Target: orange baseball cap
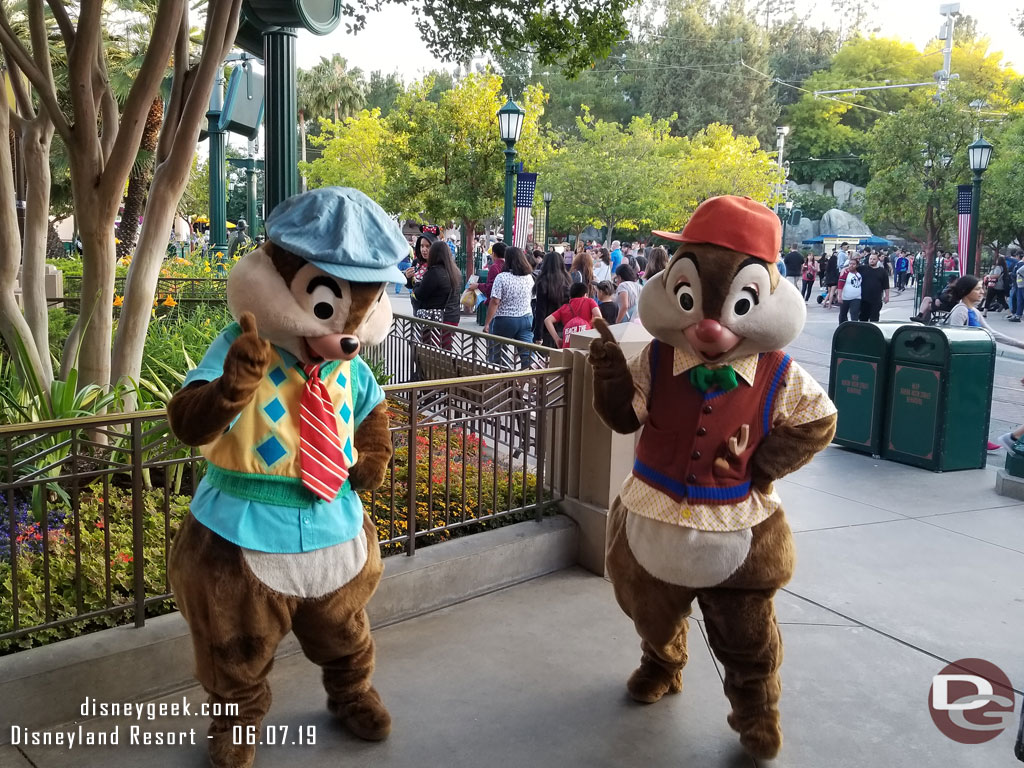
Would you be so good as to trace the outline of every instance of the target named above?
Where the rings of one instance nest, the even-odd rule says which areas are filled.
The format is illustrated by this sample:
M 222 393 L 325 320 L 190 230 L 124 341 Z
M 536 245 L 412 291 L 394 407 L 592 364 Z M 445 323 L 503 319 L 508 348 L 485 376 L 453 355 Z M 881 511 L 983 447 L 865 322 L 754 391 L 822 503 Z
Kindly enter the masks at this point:
M 772 210 L 748 197 L 725 195 L 710 198 L 701 203 L 695 211 L 680 234 L 656 230 L 652 234 L 675 242 L 712 244 L 761 259 L 769 263 L 776 262 L 782 239 L 780 220 Z

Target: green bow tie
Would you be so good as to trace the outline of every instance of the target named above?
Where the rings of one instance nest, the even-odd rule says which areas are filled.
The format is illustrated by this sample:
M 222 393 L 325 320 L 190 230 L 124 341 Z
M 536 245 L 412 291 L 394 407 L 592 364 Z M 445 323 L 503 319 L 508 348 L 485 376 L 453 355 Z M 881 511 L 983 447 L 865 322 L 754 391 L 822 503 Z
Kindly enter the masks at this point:
M 737 387 L 737 377 L 734 369 L 728 365 L 712 369 L 704 365 L 700 365 L 690 370 L 690 382 L 703 393 L 716 387 L 724 391 L 728 391 Z

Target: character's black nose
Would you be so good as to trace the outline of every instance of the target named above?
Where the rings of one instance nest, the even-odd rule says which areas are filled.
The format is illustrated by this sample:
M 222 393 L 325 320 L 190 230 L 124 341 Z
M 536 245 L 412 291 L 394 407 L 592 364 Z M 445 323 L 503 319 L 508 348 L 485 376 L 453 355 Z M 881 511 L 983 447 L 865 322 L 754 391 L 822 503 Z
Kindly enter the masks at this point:
M 355 355 L 358 351 L 360 347 L 360 340 L 354 336 L 344 336 L 341 341 L 341 350 L 347 355 Z

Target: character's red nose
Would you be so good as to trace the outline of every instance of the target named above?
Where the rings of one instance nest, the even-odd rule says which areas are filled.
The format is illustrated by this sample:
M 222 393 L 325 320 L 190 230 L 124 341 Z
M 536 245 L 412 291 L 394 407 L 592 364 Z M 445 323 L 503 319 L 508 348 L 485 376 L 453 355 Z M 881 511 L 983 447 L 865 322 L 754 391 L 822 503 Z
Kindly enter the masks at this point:
M 695 331 L 698 340 L 705 343 L 714 343 L 718 342 L 722 334 L 723 329 L 719 322 L 708 319 L 704 319 L 697 324 Z

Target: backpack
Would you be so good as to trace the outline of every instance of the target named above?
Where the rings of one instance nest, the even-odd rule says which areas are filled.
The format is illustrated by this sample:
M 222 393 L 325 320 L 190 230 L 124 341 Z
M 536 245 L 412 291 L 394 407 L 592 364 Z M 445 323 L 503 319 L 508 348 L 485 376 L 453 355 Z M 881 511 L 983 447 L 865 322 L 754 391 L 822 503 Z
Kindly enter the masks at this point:
M 571 335 L 575 333 L 592 329 L 593 326 L 590 320 L 576 315 L 571 300 L 568 305 L 574 314 L 563 326 L 562 348 L 568 348 L 570 344 Z

